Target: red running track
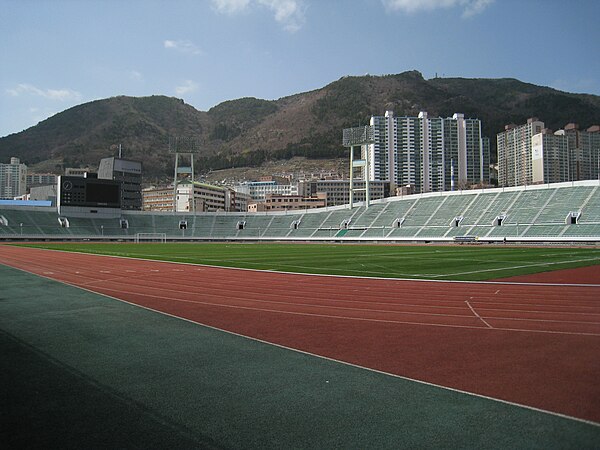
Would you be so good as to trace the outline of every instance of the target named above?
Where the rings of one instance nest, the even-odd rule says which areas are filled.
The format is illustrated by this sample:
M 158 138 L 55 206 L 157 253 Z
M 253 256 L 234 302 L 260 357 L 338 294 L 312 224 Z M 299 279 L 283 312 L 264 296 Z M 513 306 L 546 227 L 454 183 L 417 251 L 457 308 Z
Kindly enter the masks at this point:
M 0 260 L 4 264 L 196 322 L 311 353 L 410 378 L 542 409 L 600 423 L 600 266 L 585 269 L 587 285 L 558 285 L 497 282 L 491 283 L 462 283 L 353 278 L 288 274 L 197 266 L 22 248 L 0 245 Z

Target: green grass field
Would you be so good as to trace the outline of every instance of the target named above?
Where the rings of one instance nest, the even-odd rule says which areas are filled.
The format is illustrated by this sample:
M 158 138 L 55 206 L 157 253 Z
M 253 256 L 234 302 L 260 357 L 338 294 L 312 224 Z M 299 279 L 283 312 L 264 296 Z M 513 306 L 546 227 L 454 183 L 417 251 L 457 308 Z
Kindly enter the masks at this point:
M 481 281 L 505 277 L 600 264 L 600 248 L 526 247 L 450 246 L 366 245 L 300 244 L 177 243 L 148 243 L 142 244 L 114 243 L 42 243 L 26 245 L 33 247 L 107 255 L 197 264 L 302 273 L 327 274 L 370 277 Z

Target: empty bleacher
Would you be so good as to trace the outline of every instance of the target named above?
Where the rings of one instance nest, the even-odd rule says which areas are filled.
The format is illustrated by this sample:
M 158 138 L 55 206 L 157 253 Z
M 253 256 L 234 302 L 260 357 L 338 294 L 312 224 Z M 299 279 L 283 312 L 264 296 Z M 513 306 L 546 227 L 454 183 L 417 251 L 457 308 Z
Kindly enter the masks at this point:
M 340 240 L 403 241 L 454 240 L 475 237 L 481 240 L 500 241 L 506 238 L 526 240 L 555 241 L 582 240 L 600 241 L 600 185 L 596 180 L 566 184 L 444 193 L 421 194 L 373 201 L 368 207 L 362 202 L 350 209 L 346 206 L 282 213 L 200 213 L 192 214 L 172 213 L 124 212 L 120 218 L 83 217 L 61 217 L 55 208 L 47 207 L 0 206 L 0 239 L 134 239 L 138 233 L 164 233 L 168 239 L 228 240 L 237 239 L 304 240 Z

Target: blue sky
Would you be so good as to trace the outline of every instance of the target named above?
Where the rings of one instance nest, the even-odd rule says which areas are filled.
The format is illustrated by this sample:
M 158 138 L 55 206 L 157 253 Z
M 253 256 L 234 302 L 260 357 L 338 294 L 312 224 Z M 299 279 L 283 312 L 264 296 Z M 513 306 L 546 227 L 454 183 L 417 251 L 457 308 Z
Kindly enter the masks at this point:
M 416 69 L 426 76 L 503 78 L 509 77 L 562 90 L 600 95 L 600 25 L 600 0 L 173 0 L 169 1 L 135 0 L 0 0 L 0 53 L 3 62 L 0 71 L 0 136 L 18 132 L 76 104 L 118 95 L 143 96 L 157 94 L 177 97 L 203 111 L 223 101 L 250 96 L 270 100 L 319 88 L 345 75 L 382 75 Z

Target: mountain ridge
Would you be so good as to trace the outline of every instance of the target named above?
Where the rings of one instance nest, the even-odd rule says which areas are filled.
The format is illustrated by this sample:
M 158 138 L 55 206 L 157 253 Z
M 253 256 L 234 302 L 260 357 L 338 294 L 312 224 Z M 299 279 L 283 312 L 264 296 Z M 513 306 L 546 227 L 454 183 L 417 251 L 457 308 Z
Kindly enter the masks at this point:
M 528 117 L 539 117 L 550 128 L 557 129 L 571 122 L 579 122 L 583 128 L 600 122 L 600 96 L 569 93 L 508 78 L 434 78 L 427 80 L 416 70 L 397 74 L 374 76 L 345 76 L 321 88 L 272 100 L 266 100 L 249 97 L 225 101 L 205 111 L 200 111 L 180 99 L 159 95 L 144 97 L 116 96 L 77 105 L 53 116 L 26 130 L 0 138 L 0 161 L 16 156 L 29 166 L 59 173 L 64 167 L 97 166 L 100 158 L 115 155 L 115 145 L 122 144 L 127 158 L 143 160 L 145 177 L 150 180 L 164 180 L 172 175 L 173 159 L 167 150 L 170 136 L 194 137 L 201 146 L 196 165 L 201 172 L 234 167 L 256 167 L 266 161 L 285 160 L 295 157 L 336 159 L 346 157 L 341 144 L 341 132 L 344 127 L 367 124 L 371 115 L 383 115 L 386 110 L 393 110 L 397 116 L 415 115 L 426 110 L 430 115 L 447 117 L 457 112 L 482 120 L 483 135 L 488 136 L 495 148 L 495 136 L 509 123 L 524 123 Z

